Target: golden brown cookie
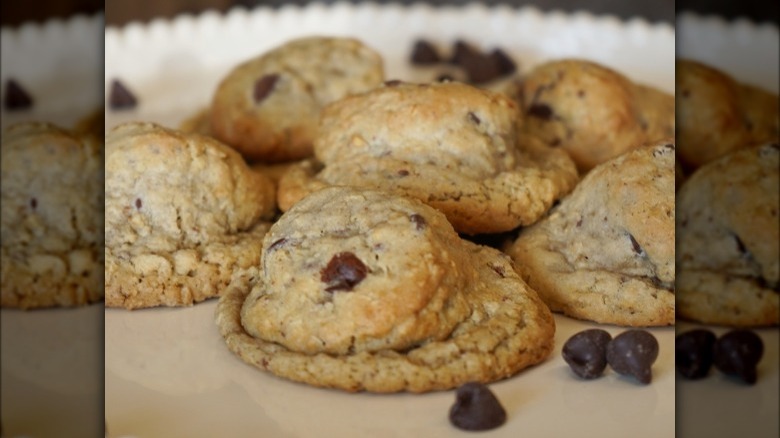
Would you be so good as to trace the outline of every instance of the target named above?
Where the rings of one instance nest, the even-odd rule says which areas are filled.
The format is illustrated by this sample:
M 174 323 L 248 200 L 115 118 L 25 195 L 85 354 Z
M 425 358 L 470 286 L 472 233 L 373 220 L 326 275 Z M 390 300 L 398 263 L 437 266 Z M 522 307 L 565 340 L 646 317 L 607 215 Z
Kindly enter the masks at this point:
M 213 136 L 235 148 L 249 161 L 261 160 L 268 162 L 289 161 L 309 157 L 312 152 L 312 145 L 321 108 L 327 104 L 348 95 L 365 91 L 380 85 L 384 79 L 383 64 L 380 55 L 357 40 L 349 38 L 306 37 L 288 42 L 236 67 L 220 83 L 213 97 L 210 109 L 210 129 Z
M 663 142 L 658 144 L 639 147 L 596 167 L 588 173 L 574 191 L 537 224 L 522 230 L 518 238 L 507 250 L 520 274 L 552 310 L 577 318 L 626 326 L 661 326 L 674 324 L 675 241 L 674 237 L 675 197 L 674 144 Z
M 581 172 L 586 172 L 595 166 L 643 144 L 674 136 L 674 97 L 651 87 L 635 83 L 615 70 L 593 62 L 576 59 L 564 59 L 547 62 L 535 68 L 523 77 L 518 95 L 522 107 L 524 120 L 523 132 L 541 138 L 547 145 L 563 149 L 571 155 Z
M 78 306 L 103 300 L 103 149 L 101 144 L 47 123 L 27 122 L 8 127 L 3 133 L 2 154 L 2 296 L 2 307 L 30 308 L 64 306 Z
M 706 323 L 734 326 L 756 326 L 777 325 L 780 318 L 780 292 L 780 218 L 780 146 L 773 144 L 737 150 L 698 169 L 685 183 L 678 192 L 677 311 L 680 317 Z
M 190 305 L 208 298 L 218 296 L 234 275 L 258 262 L 260 249 L 258 241 L 266 232 L 270 224 L 264 221 L 274 213 L 274 184 L 259 173 L 251 171 L 238 153 L 210 137 L 167 129 L 152 123 L 127 123 L 112 129 L 106 139 L 105 229 L 106 249 L 106 306 L 131 308 Z
M 229 348 L 247 363 L 285 378 L 313 385 L 352 391 L 393 392 L 400 391 L 421 392 L 453 388 L 470 381 L 488 382 L 505 378 L 545 359 L 553 349 L 554 321 L 548 309 L 512 269 L 509 259 L 499 251 L 461 240 L 441 213 L 418 201 L 381 192 L 335 187 L 313 193 L 284 214 L 264 238 L 262 261 L 252 275 L 237 279 L 222 297 L 216 312 L 217 325 Z
M 458 232 L 469 234 L 502 232 L 533 223 L 559 198 L 571 190 L 578 178 L 574 164 L 564 151 L 546 147 L 533 138 L 522 138 L 517 134 L 518 108 L 514 102 L 503 95 L 456 82 L 424 84 L 401 83 L 396 81 L 368 92 L 343 99 L 328 106 L 323 112 L 320 125 L 320 134 L 315 144 L 316 159 L 291 167 L 279 183 L 279 206 L 283 212 L 307 194 L 327 186 L 343 185 L 386 190 L 420 200 L 442 211 Z

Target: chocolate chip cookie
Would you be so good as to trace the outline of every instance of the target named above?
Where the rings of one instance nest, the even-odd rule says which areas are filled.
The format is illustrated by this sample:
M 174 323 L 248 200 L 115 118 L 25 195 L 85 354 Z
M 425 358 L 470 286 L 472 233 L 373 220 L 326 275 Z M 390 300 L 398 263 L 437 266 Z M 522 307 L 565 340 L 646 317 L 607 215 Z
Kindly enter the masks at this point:
M 2 152 L 2 291 L 2 307 L 31 308 L 86 305 L 103 299 L 103 169 L 103 150 L 102 143 L 47 123 L 27 122 L 8 127 L 3 133 Z
M 275 210 L 273 183 L 261 174 L 251 171 L 239 154 L 234 150 L 209 137 L 167 129 L 152 123 L 126 123 L 111 130 L 106 139 L 105 227 L 106 259 L 105 276 L 106 306 L 131 308 L 190 305 L 208 298 L 218 296 L 234 275 L 258 263 L 260 255 L 260 240 L 271 224 L 264 221 L 272 216 Z
M 634 149 L 596 167 L 588 173 L 574 191 L 538 223 L 523 230 L 516 241 L 506 249 L 515 262 L 518 272 L 553 310 L 576 318 L 626 326 L 661 326 L 674 324 L 675 174 L 675 149 L 672 140 Z
M 775 143 L 735 151 L 705 165 L 692 174 L 678 192 L 677 311 L 680 317 L 706 323 L 736 326 L 754 326 L 777 325 L 780 313 L 779 287 L 780 283 L 780 223 L 777 218 L 780 207 L 780 147 Z
M 740 83 L 727 74 L 715 68 L 695 61 L 681 59 L 676 62 L 676 73 L 678 94 L 677 109 L 679 124 L 677 132 L 678 146 L 678 154 L 685 169 L 690 172 L 703 165 L 735 150 L 766 142 L 778 141 L 778 119 L 780 115 L 778 96 L 755 87 Z
M 219 84 L 210 106 L 210 130 L 216 138 L 235 148 L 249 161 L 261 160 L 268 162 L 290 161 L 310 156 L 320 110 L 325 105 L 348 95 L 365 91 L 380 85 L 384 79 L 383 63 L 379 54 L 357 40 L 348 38 L 308 37 L 291 41 L 236 67 Z
M 533 223 L 559 198 L 571 190 L 578 179 L 576 167 L 564 151 L 547 147 L 534 138 L 520 137 L 517 132 L 519 113 L 516 103 L 504 95 L 456 82 L 423 84 L 404 83 L 393 81 L 371 91 L 345 98 L 326 107 L 323 112 L 315 145 L 316 159 L 291 167 L 280 181 L 278 194 L 280 209 L 285 211 L 307 194 L 324 187 L 342 185 L 388 190 L 398 194 L 418 199 L 442 211 L 458 232 L 469 234 L 502 232 Z
M 314 385 L 352 391 L 394 392 L 399 391 L 421 392 L 453 388 L 470 381 L 487 382 L 505 378 L 547 358 L 553 346 L 554 322 L 548 309 L 513 270 L 509 259 L 499 251 L 459 239 L 444 215 L 419 201 L 382 192 L 335 186 L 314 193 L 299 202 L 276 222 L 264 238 L 262 260 L 252 275 L 236 279 L 221 298 L 216 313 L 216 323 L 230 350 L 247 363 L 285 378 Z
M 563 59 L 545 63 L 535 68 L 522 78 L 517 95 L 522 107 L 524 120 L 523 132 L 541 138 L 549 147 L 563 149 L 571 155 L 581 172 L 586 172 L 595 166 L 643 144 L 674 136 L 674 96 L 644 85 L 637 84 L 618 72 L 605 66 L 589 61 L 574 59 Z

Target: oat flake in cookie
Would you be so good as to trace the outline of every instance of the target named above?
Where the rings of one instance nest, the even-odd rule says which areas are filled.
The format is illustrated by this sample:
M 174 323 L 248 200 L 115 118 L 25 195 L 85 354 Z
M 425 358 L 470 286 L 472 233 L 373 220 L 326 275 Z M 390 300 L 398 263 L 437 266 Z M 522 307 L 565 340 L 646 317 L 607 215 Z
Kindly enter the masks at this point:
M 326 107 L 320 122 L 320 134 L 315 143 L 315 159 L 292 167 L 281 179 L 278 192 L 280 208 L 285 211 L 307 194 L 324 187 L 339 185 L 386 190 L 420 200 L 444 213 L 457 231 L 466 234 L 496 233 L 511 230 L 537 221 L 556 200 L 572 190 L 578 178 L 574 164 L 564 151 L 550 148 L 532 139 L 520 137 L 517 132 L 518 106 L 504 95 L 456 82 L 423 84 L 403 83 L 396 81 L 366 93 L 345 98 Z
M 365 91 L 380 85 L 384 80 L 383 62 L 379 54 L 359 41 L 349 38 L 308 37 L 290 41 L 236 67 L 220 83 L 213 97 L 210 109 L 210 131 L 217 138 L 238 150 L 249 161 L 261 160 L 267 162 L 291 161 L 311 156 L 314 136 L 321 108 L 327 104 L 348 95 Z
M 105 280 L 106 306 L 132 309 L 145 307 L 189 305 L 220 294 L 231 278 L 259 262 L 261 240 L 270 225 L 267 221 L 275 212 L 274 184 L 261 174 L 252 171 L 236 151 L 209 137 L 168 129 L 152 123 L 128 123 L 112 129 L 106 137 L 105 184 Z
M 519 273 L 553 310 L 576 318 L 625 326 L 663 326 L 673 324 L 675 319 L 674 268 L 675 242 L 675 197 L 674 146 L 670 140 L 632 150 L 593 169 L 567 198 L 536 224 L 523 230 L 516 241 L 507 248 Z
M 736 151 L 699 168 L 683 185 L 678 192 L 677 312 L 680 317 L 705 323 L 744 327 L 777 325 L 780 317 L 780 226 L 778 215 L 780 208 L 780 147 L 775 143 Z
M 2 242 L 0 258 L 2 265 L 2 307 L 27 308 L 78 306 L 103 300 L 103 242 L 102 238 L 103 200 L 103 147 L 97 138 L 70 132 L 47 123 L 27 122 L 8 127 L 3 133 L 2 154 Z
M 413 199 L 403 198 L 383 192 L 334 187 L 311 194 L 283 215 L 264 238 L 262 260 L 251 277 L 236 278 L 220 299 L 215 320 L 230 350 L 251 365 L 285 378 L 313 385 L 352 391 L 393 392 L 401 391 L 422 392 L 454 388 L 471 381 L 484 383 L 505 378 L 545 359 L 552 350 L 555 326 L 550 311 L 513 270 L 509 258 L 496 250 L 461 240 L 441 213 Z

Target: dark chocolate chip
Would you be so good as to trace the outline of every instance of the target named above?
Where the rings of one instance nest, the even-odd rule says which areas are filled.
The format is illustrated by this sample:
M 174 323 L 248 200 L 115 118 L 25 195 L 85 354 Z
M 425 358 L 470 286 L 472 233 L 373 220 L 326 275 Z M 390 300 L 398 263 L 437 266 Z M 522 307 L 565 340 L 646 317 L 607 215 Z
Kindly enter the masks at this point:
M 420 215 L 415 213 L 410 216 L 410 220 L 416 225 L 416 230 L 420 230 L 424 229 L 427 224 L 427 222 L 424 217 Z
M 5 86 L 4 107 L 9 110 L 18 110 L 31 108 L 33 104 L 33 99 L 25 89 L 17 82 L 13 79 L 9 78 L 6 82 Z
M 398 175 L 404 177 L 409 175 L 410 174 L 408 170 L 404 169 L 402 169 L 397 172 Z
M 578 98 L 584 98 L 586 94 L 584 90 L 578 90 L 577 95 Z
M 456 428 L 472 431 L 490 430 L 501 426 L 506 420 L 506 412 L 499 401 L 486 385 L 476 382 L 468 382 L 457 389 L 455 404 L 451 408 L 449 414 L 449 420 Z
M 324 289 L 329 292 L 340 291 L 349 291 L 366 277 L 368 270 L 364 263 L 351 252 L 342 252 L 332 257 L 328 264 L 321 272 L 321 281 L 329 285 Z
M 564 345 L 562 351 L 562 357 L 576 375 L 584 379 L 593 379 L 601 376 L 606 368 L 607 364 L 606 352 L 607 346 L 612 339 L 611 335 L 603 329 L 589 329 L 578 332 L 568 339 Z
M 633 377 L 642 384 L 649 384 L 652 379 L 652 366 L 658 356 L 659 350 L 659 343 L 652 334 L 644 330 L 632 329 L 624 332 L 615 337 L 607 346 L 607 361 L 614 371 L 619 374 Z
M 435 64 L 442 61 L 435 47 L 427 41 L 423 40 L 419 40 L 414 43 L 411 58 L 411 62 L 414 64 L 424 65 L 429 64 Z
M 529 107 L 527 111 L 528 115 L 548 121 L 553 118 L 553 112 L 550 106 L 540 103 L 534 103 Z
M 269 252 L 275 250 L 280 247 L 284 245 L 287 241 L 287 239 L 285 238 L 280 238 L 274 242 L 268 247 L 266 251 Z
M 513 59 L 506 54 L 502 49 L 495 49 L 489 56 L 496 68 L 499 75 L 502 76 L 508 75 L 514 73 L 517 69 L 516 64 Z
M 452 55 L 450 59 L 450 63 L 456 65 L 463 66 L 466 57 L 470 55 L 481 55 L 480 51 L 476 49 L 469 44 L 462 40 L 456 40 L 453 47 L 453 51 Z
M 459 64 L 464 70 L 466 74 L 468 82 L 475 84 L 481 84 L 486 83 L 501 76 L 497 65 L 490 57 L 477 52 L 465 52 L 460 57 L 461 60 Z
M 716 336 L 712 331 L 704 329 L 694 329 L 676 336 L 675 349 L 675 356 L 676 368 L 680 375 L 688 379 L 700 379 L 706 377 L 713 363 L 713 351 L 716 340 Z
M 38 203 L 36 198 L 32 197 L 30 201 L 30 206 L 33 210 L 37 208 Z
M 384 81 L 384 85 L 388 87 L 394 87 L 399 85 L 403 83 L 401 80 L 389 80 L 385 82 Z
M 482 122 L 481 121 L 478 116 L 477 116 L 472 112 L 468 112 L 468 116 L 469 120 L 478 125 Z
M 455 80 L 455 79 L 452 75 L 445 73 L 438 75 L 436 79 L 439 82 L 451 82 Z
M 255 103 L 260 103 L 268 97 L 268 96 L 273 90 L 280 76 L 276 74 L 269 74 L 260 78 L 256 81 L 254 85 L 253 96 Z
M 714 364 L 717 369 L 726 375 L 736 377 L 748 384 L 755 384 L 757 380 L 757 365 L 762 357 L 764 348 L 762 339 L 754 331 L 743 329 L 737 329 L 728 332 L 720 337 L 715 343 L 714 348 Z
M 644 251 L 640 245 L 636 240 L 633 235 L 629 233 L 628 235 L 632 246 L 633 251 L 638 255 L 643 255 Z
M 135 205 L 137 209 L 141 209 L 142 205 L 142 200 L 139 198 L 138 197 L 135 201 Z
M 733 234 L 733 236 L 736 242 L 738 250 L 743 257 L 746 257 L 750 255 L 744 243 L 739 237 L 737 234 Z
M 110 108 L 115 110 L 130 109 L 136 107 L 137 103 L 137 99 L 133 94 L 123 83 L 116 79 L 112 80 L 112 81 L 109 99 Z

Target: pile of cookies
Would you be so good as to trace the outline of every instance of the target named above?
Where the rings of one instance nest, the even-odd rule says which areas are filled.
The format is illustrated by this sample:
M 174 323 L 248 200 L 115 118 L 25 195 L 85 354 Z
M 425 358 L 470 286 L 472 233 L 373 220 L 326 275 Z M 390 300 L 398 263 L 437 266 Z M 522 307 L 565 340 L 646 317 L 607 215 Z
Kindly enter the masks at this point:
M 187 119 L 177 130 L 138 121 L 113 128 L 106 140 L 106 306 L 129 308 L 188 305 L 219 295 L 216 322 L 230 350 L 252 365 L 288 379 L 350 391 L 421 392 L 453 388 L 470 381 L 488 382 L 505 378 L 546 359 L 552 351 L 555 327 L 550 309 L 591 321 L 638 326 L 670 325 L 674 320 L 674 190 L 673 97 L 633 82 L 609 68 L 581 60 L 558 60 L 522 74 L 505 93 L 452 80 L 415 84 L 385 77 L 381 55 L 353 38 L 310 37 L 288 42 L 236 67 L 218 84 L 210 106 Z M 508 236 L 502 251 L 469 241 L 486 234 Z

